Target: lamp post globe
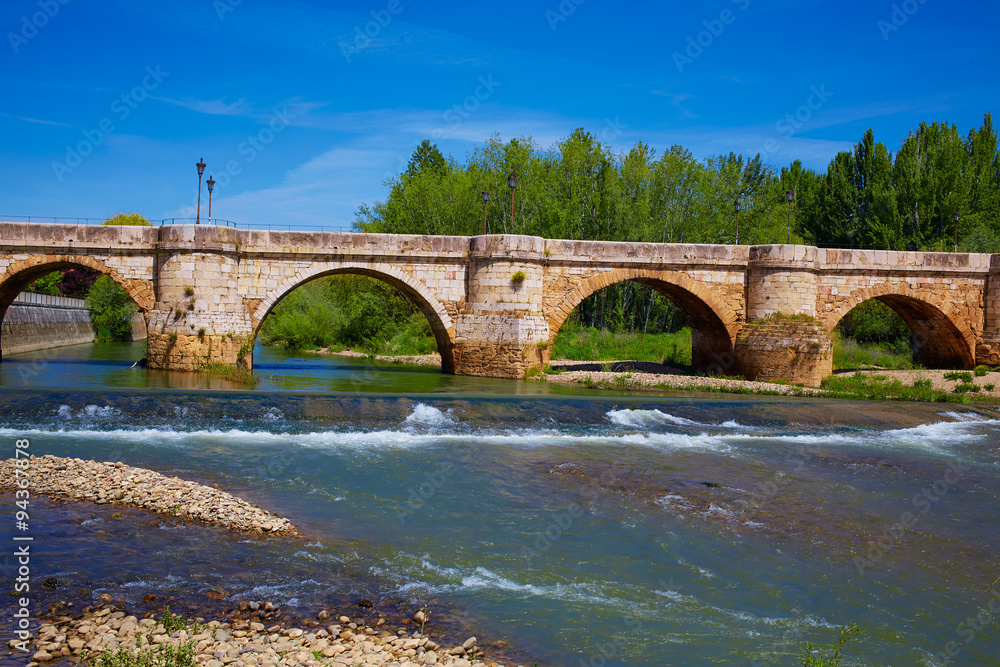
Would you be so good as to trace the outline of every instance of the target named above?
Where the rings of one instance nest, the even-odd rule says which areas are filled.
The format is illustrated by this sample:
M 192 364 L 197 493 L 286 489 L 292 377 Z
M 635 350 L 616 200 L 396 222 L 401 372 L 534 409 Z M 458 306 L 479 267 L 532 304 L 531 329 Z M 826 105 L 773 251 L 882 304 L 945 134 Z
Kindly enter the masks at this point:
M 198 194 L 197 215 L 196 220 L 196 224 L 200 224 L 200 205 L 201 185 L 202 177 L 206 167 L 206 165 L 203 161 L 203 158 L 200 158 L 199 162 L 195 164 L 197 169 L 199 179 Z
M 786 199 L 788 203 L 788 212 L 787 235 L 787 239 L 785 243 L 790 244 L 790 237 L 791 215 L 792 204 L 795 198 L 796 192 L 795 190 L 788 190 L 786 193 Z
M 481 194 L 484 207 L 483 235 L 487 235 L 487 206 L 489 199 L 489 193 L 487 190 L 483 190 Z
M 736 245 L 739 245 L 739 213 L 741 209 L 741 203 L 738 197 L 737 199 L 734 200 L 734 207 L 736 218 L 736 230 L 735 239 Z
M 517 184 L 518 179 L 512 170 L 508 177 L 508 184 L 511 191 L 511 214 L 510 218 L 511 222 L 511 231 L 513 234 L 514 228 L 514 221 L 513 217 L 514 211 L 514 190 Z
M 212 217 L 212 194 L 216 182 L 210 174 L 210 178 L 206 181 L 206 185 L 209 192 L 209 205 L 208 220 L 208 224 L 213 224 L 211 223 Z

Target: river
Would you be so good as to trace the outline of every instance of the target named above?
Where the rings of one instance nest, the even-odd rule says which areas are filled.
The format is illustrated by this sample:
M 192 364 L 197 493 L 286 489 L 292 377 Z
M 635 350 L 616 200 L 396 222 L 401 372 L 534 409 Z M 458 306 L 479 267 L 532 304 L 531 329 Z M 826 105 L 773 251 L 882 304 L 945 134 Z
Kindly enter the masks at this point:
M 197 603 L 213 592 L 231 606 L 242 600 L 271 601 L 305 618 L 326 606 L 368 598 L 381 609 L 426 605 L 441 629 L 478 635 L 481 645 L 499 641 L 504 659 L 544 665 L 639 666 L 711 664 L 798 665 L 806 642 L 830 644 L 850 622 L 863 630 L 845 649 L 845 665 L 1000 665 L 997 653 L 1000 566 L 1000 422 L 990 406 L 912 405 L 676 393 L 626 395 L 544 383 L 447 376 L 440 372 L 256 349 L 260 386 L 247 391 L 218 378 L 150 371 L 131 364 L 143 354 L 141 344 L 79 346 L 5 358 L 0 366 L 0 433 L 10 458 L 16 438 L 29 438 L 32 453 L 118 461 L 218 486 L 292 520 L 303 538 L 262 540 L 114 506 L 32 501 L 33 582 L 53 578 L 59 586 L 42 599 L 90 601 L 106 592 L 139 608 L 148 594 Z M 14 517 L 14 497 L 2 494 L 3 512 Z M 9 545 L 13 520 L 1 523 Z

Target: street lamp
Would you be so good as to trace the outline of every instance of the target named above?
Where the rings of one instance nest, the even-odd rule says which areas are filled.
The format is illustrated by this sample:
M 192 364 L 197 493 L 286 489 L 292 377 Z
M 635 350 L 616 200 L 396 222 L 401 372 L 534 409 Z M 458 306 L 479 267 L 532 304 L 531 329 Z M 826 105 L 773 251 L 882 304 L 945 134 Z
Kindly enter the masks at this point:
M 791 214 L 792 204 L 795 198 L 796 194 L 796 190 L 790 190 L 786 192 L 786 199 L 788 203 L 788 223 L 787 240 L 787 244 L 790 244 L 790 236 Z
M 206 165 L 201 157 L 199 161 L 196 165 L 198 173 L 199 179 L 198 202 L 197 209 L 197 213 L 196 224 L 200 224 L 200 205 L 201 183 L 202 178 Z
M 953 214 L 953 219 L 955 223 L 954 249 L 954 252 L 958 253 L 957 252 L 958 231 L 958 227 L 960 216 L 959 212 L 957 211 Z
M 212 224 L 211 222 L 212 218 L 211 214 L 212 208 L 212 193 L 216 182 L 213 179 L 211 174 L 209 178 L 206 182 L 206 185 L 209 192 L 209 205 L 208 224 Z
M 741 207 L 741 203 L 738 198 L 734 200 L 734 206 L 736 218 L 736 245 L 739 245 L 739 214 Z
M 483 190 L 481 194 L 484 205 L 484 217 L 483 234 L 486 235 L 487 233 L 487 206 L 489 199 L 489 193 L 487 190 Z
M 508 175 L 508 184 L 511 190 L 511 231 L 513 234 L 514 228 L 513 214 L 514 212 L 514 189 L 516 186 L 518 180 L 513 171 Z

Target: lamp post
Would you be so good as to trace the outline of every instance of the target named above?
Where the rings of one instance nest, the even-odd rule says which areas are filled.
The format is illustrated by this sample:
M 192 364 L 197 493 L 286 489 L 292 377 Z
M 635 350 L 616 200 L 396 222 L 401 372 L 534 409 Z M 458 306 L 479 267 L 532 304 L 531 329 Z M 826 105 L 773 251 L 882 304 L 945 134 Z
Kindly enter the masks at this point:
M 790 244 L 790 236 L 791 214 L 792 204 L 795 198 L 796 192 L 795 190 L 790 190 L 786 192 L 786 199 L 788 203 L 788 215 L 787 238 L 787 244 Z
M 216 182 L 213 179 L 211 174 L 209 178 L 206 182 L 206 185 L 209 192 L 209 203 L 208 224 L 212 224 L 211 222 L 212 218 L 211 214 L 212 208 L 212 193 Z
M 511 190 L 511 231 L 513 234 L 514 230 L 513 214 L 514 212 L 514 189 L 516 186 L 518 180 L 513 171 L 508 177 L 508 184 Z
M 736 218 L 736 245 L 739 245 L 739 214 L 741 207 L 741 203 L 738 198 L 734 200 L 734 206 Z
M 481 194 L 484 207 L 484 211 L 483 234 L 486 235 L 487 233 L 487 206 L 489 199 L 489 193 L 487 190 L 483 190 Z
M 201 184 L 202 178 L 206 165 L 201 157 L 199 161 L 196 165 L 198 173 L 199 179 L 198 199 L 196 224 L 200 224 L 200 204 Z
M 958 227 L 960 216 L 959 212 L 957 211 L 953 214 L 953 219 L 955 223 L 954 246 L 954 252 L 958 253 L 957 252 L 958 231 Z

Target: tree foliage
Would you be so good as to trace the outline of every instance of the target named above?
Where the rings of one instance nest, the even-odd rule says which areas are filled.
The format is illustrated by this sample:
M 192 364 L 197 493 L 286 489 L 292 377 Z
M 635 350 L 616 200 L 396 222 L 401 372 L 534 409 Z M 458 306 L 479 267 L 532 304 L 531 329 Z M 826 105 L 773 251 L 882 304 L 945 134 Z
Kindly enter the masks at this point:
M 923 123 L 903 141 L 895 155 L 869 129 L 852 150 L 836 154 L 823 174 L 804 168 L 798 160 L 777 171 L 756 155 L 720 154 L 700 161 L 678 144 L 658 155 L 655 149 L 641 142 L 621 154 L 581 128 L 546 150 L 527 136 L 504 141 L 496 134 L 469 154 L 464 163 L 446 157 L 427 139 L 420 144 L 403 173 L 386 181 L 390 189 L 387 200 L 360 207 L 354 222 L 357 229 L 370 232 L 472 235 L 482 233 L 484 212 L 489 233 L 528 234 L 551 238 L 700 243 L 734 243 L 736 239 L 734 200 L 740 200 L 740 243 L 761 244 L 791 241 L 841 247 L 946 250 L 954 243 L 955 213 L 959 213 L 959 250 L 1000 252 L 1000 162 L 997 136 L 988 113 L 981 126 L 962 138 L 954 124 Z M 515 189 L 507 186 L 510 173 L 519 177 Z M 796 192 L 790 207 L 784 194 Z M 484 205 L 481 192 L 490 193 Z
M 90 313 L 92 326 L 99 342 L 109 342 L 130 340 L 132 321 L 138 309 L 135 303 L 124 288 L 119 285 L 109 276 L 101 275 L 91 287 L 86 299 Z
M 143 226 L 152 226 L 152 223 L 144 216 L 137 212 L 127 212 L 121 211 L 107 219 L 100 224 L 105 225 Z

